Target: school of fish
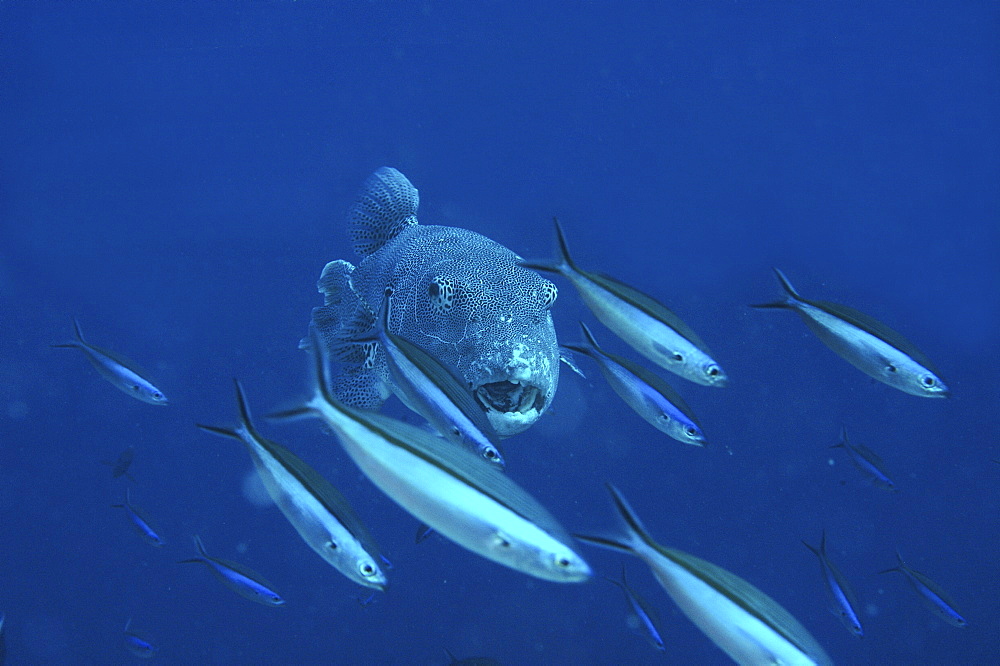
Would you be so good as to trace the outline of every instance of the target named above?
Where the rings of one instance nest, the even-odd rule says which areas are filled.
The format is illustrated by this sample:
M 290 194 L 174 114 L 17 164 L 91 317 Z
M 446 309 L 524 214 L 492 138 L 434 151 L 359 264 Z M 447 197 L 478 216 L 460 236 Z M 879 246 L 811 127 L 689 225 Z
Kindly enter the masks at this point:
M 727 655 L 739 664 L 828 664 L 833 662 L 811 634 L 775 600 L 728 569 L 656 542 L 622 493 L 611 483 L 606 484 L 622 527 L 616 533 L 571 535 L 540 501 L 506 472 L 502 439 L 522 434 L 548 410 L 558 386 L 560 359 L 575 368 L 572 353 L 592 359 L 611 388 L 633 412 L 670 439 L 698 447 L 709 446 L 701 423 L 673 385 L 641 362 L 605 351 L 588 325 L 580 321 L 581 341 L 559 347 L 551 314 L 559 290 L 538 272 L 565 278 L 600 323 L 645 359 L 680 378 L 708 387 L 726 387 L 729 377 L 705 343 L 682 319 L 653 297 L 614 278 L 580 268 L 571 256 L 563 226 L 555 220 L 556 256 L 552 261 L 526 260 L 491 239 L 463 228 L 424 225 L 417 222 L 418 191 L 400 171 L 384 166 L 367 178 L 350 212 L 349 232 L 360 263 L 332 260 L 323 269 L 317 286 L 325 301 L 313 310 L 307 333 L 299 345 L 310 354 L 309 396 L 299 404 L 268 415 L 272 421 L 318 418 L 371 483 L 420 522 L 417 543 L 434 531 L 472 553 L 535 578 L 558 583 L 588 582 L 594 574 L 578 546 L 583 542 L 641 559 L 683 614 Z M 376 591 L 386 590 L 392 568 L 363 520 L 333 485 L 291 450 L 261 435 L 252 421 L 243 386 L 236 380 L 236 425 L 198 425 L 202 430 L 242 443 L 266 492 L 307 546 L 350 581 Z M 949 397 L 949 389 L 930 360 L 906 338 L 874 318 L 845 305 L 802 298 L 782 271 L 774 268 L 785 298 L 751 307 L 795 311 L 819 340 L 863 373 L 902 392 L 920 397 Z M 121 391 L 152 405 L 168 405 L 167 397 L 137 365 L 121 355 L 88 343 L 74 318 L 74 339 L 52 347 L 79 349 L 100 374 Z M 272 608 L 287 602 L 264 577 L 242 564 L 208 555 L 200 537 L 193 536 L 196 555 L 181 562 L 202 564 L 221 583 L 243 597 Z M 829 557 L 825 530 L 817 547 L 802 541 L 817 556 L 830 610 L 853 636 L 863 637 L 861 607 L 848 579 Z M 897 565 L 882 573 L 900 573 L 920 599 L 940 620 L 960 628 L 968 623 L 945 592 L 925 574 L 908 566 L 897 552 Z M 656 608 L 628 584 L 623 563 L 621 579 L 605 578 L 619 588 L 651 647 L 666 652 Z M 863 444 L 851 442 L 844 425 L 836 445 L 874 486 L 897 491 L 879 456 Z M 165 541 L 128 491 L 119 505 L 139 537 L 156 548 Z M 136 657 L 149 658 L 160 650 L 132 627 L 131 617 L 124 628 L 124 647 Z M 426 422 L 426 427 L 412 425 L 378 411 L 391 393 Z M 129 446 L 111 466 L 113 478 L 127 477 L 136 452 Z M 0 663 L 4 657 L 4 616 L 0 613 Z

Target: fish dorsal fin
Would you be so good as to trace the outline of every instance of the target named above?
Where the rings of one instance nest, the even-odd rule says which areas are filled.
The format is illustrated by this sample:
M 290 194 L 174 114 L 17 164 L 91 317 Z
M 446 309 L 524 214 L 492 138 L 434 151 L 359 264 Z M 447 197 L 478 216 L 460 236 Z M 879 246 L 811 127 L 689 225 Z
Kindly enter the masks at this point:
M 650 316 L 664 323 L 690 342 L 707 355 L 712 355 L 705 343 L 692 329 L 667 307 L 646 294 L 616 279 L 601 273 L 580 271 L 594 282 L 643 311 Z
M 416 214 L 419 203 L 418 191 L 402 173 L 392 167 L 381 167 L 367 178 L 349 214 L 349 230 L 354 250 L 359 256 L 366 257 L 377 251 L 408 226 L 417 224 Z
M 917 349 L 914 344 L 886 325 L 870 316 L 851 307 L 826 301 L 809 301 L 801 299 L 805 302 L 821 309 L 876 337 L 904 353 L 917 362 L 934 373 L 939 374 L 927 356 Z

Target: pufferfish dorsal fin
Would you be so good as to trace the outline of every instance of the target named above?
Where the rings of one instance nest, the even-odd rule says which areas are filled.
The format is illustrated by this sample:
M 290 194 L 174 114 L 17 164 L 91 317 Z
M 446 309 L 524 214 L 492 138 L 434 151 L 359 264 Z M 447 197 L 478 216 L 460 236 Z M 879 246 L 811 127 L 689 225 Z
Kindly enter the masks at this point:
M 360 256 L 365 257 L 377 251 L 408 226 L 417 224 L 416 214 L 419 203 L 419 192 L 402 173 L 391 167 L 381 167 L 367 178 L 348 216 L 348 225 L 354 251 Z

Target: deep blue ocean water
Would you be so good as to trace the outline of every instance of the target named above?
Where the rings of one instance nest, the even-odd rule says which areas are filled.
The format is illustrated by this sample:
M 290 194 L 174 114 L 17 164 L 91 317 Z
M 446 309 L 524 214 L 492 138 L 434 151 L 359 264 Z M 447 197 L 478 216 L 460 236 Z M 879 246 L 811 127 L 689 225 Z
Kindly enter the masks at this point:
M 980 664 L 1000 661 L 1000 443 L 1000 269 L 1000 11 L 994 3 L 660 3 L 348 2 L 185 3 L 3 2 L 0 9 L 0 596 L 9 663 L 116 663 L 136 659 L 122 647 L 125 623 L 158 646 L 161 663 L 448 663 L 444 650 L 514 664 L 726 663 L 726 657 L 681 614 L 639 560 L 628 561 L 631 582 L 662 614 L 666 652 L 659 654 L 628 627 L 629 612 L 619 591 L 600 577 L 618 575 L 621 555 L 580 546 L 598 575 L 587 585 L 556 585 L 500 567 L 437 537 L 415 546 L 416 522 L 372 486 L 317 423 L 267 424 L 261 415 L 305 393 L 306 358 L 296 346 L 320 297 L 314 286 L 325 261 L 353 257 L 344 224 L 347 210 L 366 175 L 383 164 L 400 168 L 421 191 L 420 222 L 469 227 L 532 259 L 552 256 L 551 216 L 560 216 L 579 264 L 623 279 L 668 304 L 706 340 L 732 379 L 722 391 L 667 377 L 698 413 L 712 445 L 704 451 L 670 441 L 624 407 L 586 360 L 586 381 L 565 370 L 551 414 L 506 445 L 510 474 L 573 531 L 608 532 L 618 525 L 603 483 L 620 486 L 657 540 L 724 566 L 770 594 L 808 628 L 838 664 Z M 251 503 L 243 487 L 252 465 L 241 446 L 197 431 L 194 422 L 231 423 L 231 376 L 241 378 L 264 431 L 308 460 L 351 500 L 392 560 L 391 589 L 365 608 L 356 599 L 368 596 L 309 551 L 276 508 Z M 922 400 L 872 381 L 825 348 L 793 314 L 746 307 L 781 295 L 770 267 L 781 266 L 804 296 L 850 304 L 898 329 L 931 357 L 954 392 L 951 400 Z M 76 315 L 90 341 L 129 356 L 148 368 L 173 403 L 162 409 L 131 399 L 100 378 L 78 352 L 48 347 L 69 338 Z M 242 561 L 269 578 L 288 601 L 281 610 L 254 604 L 221 587 L 204 569 L 175 563 L 193 554 L 193 534 L 201 535 L 211 555 Z M 860 596 L 867 636 L 854 639 L 829 612 L 816 559 L 799 541 L 816 543 L 825 528 L 832 557 Z M 876 573 L 895 564 L 895 549 L 951 594 L 970 626 L 953 628 L 929 613 L 900 577 Z M 882 456 L 900 491 L 892 495 L 867 483 L 833 445 L 842 425 Z M 577 341 L 577 319 L 586 319 L 608 349 L 636 357 L 590 316 L 569 284 L 562 280 L 554 315 L 561 340 Z M 127 489 L 158 525 L 167 545 L 156 550 L 138 538 L 117 508 Z M 114 479 L 102 463 L 132 445 L 134 482 Z

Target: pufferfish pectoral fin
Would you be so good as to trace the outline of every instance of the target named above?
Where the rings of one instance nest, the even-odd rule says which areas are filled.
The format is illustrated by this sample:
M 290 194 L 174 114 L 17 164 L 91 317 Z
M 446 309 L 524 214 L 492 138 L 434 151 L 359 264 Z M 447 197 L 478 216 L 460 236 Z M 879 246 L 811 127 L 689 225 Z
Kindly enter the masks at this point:
M 367 178 L 349 214 L 349 231 L 355 252 L 362 257 L 367 257 L 377 251 L 408 226 L 417 224 L 416 214 L 419 203 L 418 191 L 402 173 L 391 167 L 381 167 Z
M 317 284 L 319 292 L 324 294 L 324 305 L 313 309 L 311 323 L 319 338 L 326 347 L 333 364 L 331 368 L 332 384 L 331 388 L 335 397 L 346 405 L 366 409 L 378 409 L 389 396 L 387 372 L 384 361 L 377 354 L 377 345 L 369 340 L 356 340 L 359 313 L 365 317 L 370 317 L 367 308 L 354 291 L 350 281 L 354 266 L 347 261 L 335 260 L 326 265 Z M 308 336 L 299 343 L 300 349 L 308 349 L 311 341 Z

